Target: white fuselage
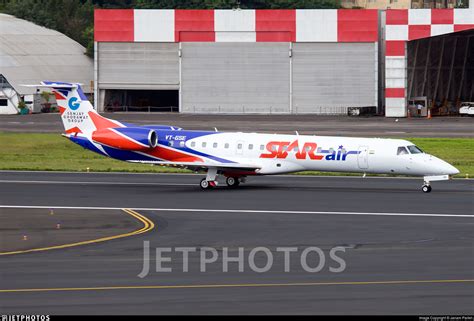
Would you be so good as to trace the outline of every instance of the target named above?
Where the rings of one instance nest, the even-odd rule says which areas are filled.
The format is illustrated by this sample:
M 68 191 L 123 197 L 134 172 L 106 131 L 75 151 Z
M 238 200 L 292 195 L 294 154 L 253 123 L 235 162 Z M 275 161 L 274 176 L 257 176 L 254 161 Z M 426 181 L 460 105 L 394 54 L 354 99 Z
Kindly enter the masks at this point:
M 217 135 L 208 135 L 186 140 L 186 147 L 199 152 L 216 156 L 244 164 L 254 164 L 259 166 L 258 174 L 277 174 L 301 171 L 312 171 L 355 172 L 397 174 L 420 176 L 435 175 L 453 175 L 459 173 L 457 169 L 439 158 L 425 153 L 412 153 L 407 149 L 407 154 L 396 154 L 399 147 L 415 146 L 410 141 L 395 139 L 363 138 L 295 135 L 265 134 L 251 133 L 225 133 L 221 132 Z

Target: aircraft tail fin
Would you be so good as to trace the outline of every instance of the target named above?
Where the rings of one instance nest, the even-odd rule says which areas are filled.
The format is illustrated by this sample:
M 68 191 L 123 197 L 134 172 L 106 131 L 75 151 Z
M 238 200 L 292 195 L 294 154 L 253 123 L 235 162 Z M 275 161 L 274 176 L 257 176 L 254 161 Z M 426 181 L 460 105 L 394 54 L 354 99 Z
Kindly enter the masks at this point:
M 50 88 L 55 96 L 66 134 L 79 134 L 90 135 L 96 130 L 106 128 L 126 127 L 124 125 L 117 121 L 106 118 L 97 113 L 83 91 L 80 83 L 73 83 L 46 81 L 42 81 L 40 85 L 34 87 L 43 87 Z

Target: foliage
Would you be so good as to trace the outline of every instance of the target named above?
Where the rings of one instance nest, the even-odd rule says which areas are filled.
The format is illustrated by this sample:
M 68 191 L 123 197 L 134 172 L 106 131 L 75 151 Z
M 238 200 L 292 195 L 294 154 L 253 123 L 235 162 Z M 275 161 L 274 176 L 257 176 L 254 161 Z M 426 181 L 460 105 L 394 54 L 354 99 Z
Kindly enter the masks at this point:
M 27 20 L 39 25 L 58 31 L 77 41 L 87 48 L 89 43 L 93 41 L 92 34 L 87 39 L 82 36 L 89 25 L 92 29 L 93 23 L 93 11 L 94 7 L 91 0 L 4 0 L 2 11 L 15 16 L 19 18 Z
M 47 104 L 49 102 L 51 95 L 51 93 L 44 91 L 42 91 L 40 95 L 41 95 L 41 96 Z
M 94 8 L 126 8 L 149 9 L 233 9 L 237 8 L 246 9 L 285 9 L 298 8 L 302 9 L 335 8 L 339 7 L 339 0 L 93 0 L 0 0 L 0 11 L 13 15 L 17 17 L 60 32 L 78 42 L 86 48 L 86 54 L 91 57 L 94 53 L 93 49 L 94 41 L 93 16 Z
M 18 104 L 18 109 L 22 110 L 23 109 L 27 108 L 26 103 L 22 100 L 20 100 Z

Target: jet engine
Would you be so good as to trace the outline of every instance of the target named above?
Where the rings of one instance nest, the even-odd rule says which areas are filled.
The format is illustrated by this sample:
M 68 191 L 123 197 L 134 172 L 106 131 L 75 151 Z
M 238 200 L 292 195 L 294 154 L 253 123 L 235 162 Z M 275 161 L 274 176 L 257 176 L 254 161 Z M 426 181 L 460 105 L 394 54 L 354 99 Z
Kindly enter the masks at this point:
M 146 128 L 132 127 L 119 127 L 117 128 L 109 128 L 97 130 L 92 133 L 92 140 L 97 143 L 103 144 L 111 147 L 124 150 L 139 151 L 148 150 L 154 148 L 158 145 L 158 136 L 154 130 Z

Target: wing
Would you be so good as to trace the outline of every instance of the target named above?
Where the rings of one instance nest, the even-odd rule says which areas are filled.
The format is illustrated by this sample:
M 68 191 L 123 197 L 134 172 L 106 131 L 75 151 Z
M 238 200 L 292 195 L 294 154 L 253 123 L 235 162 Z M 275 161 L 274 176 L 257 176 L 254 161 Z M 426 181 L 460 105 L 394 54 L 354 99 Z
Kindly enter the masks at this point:
M 251 164 L 231 163 L 222 163 L 214 162 L 216 163 L 194 162 L 178 162 L 146 160 L 131 160 L 128 162 L 136 163 L 151 164 L 155 165 L 174 166 L 183 167 L 192 169 L 205 168 L 215 168 L 219 170 L 228 171 L 238 170 L 239 171 L 254 171 L 262 167 L 255 165 Z

